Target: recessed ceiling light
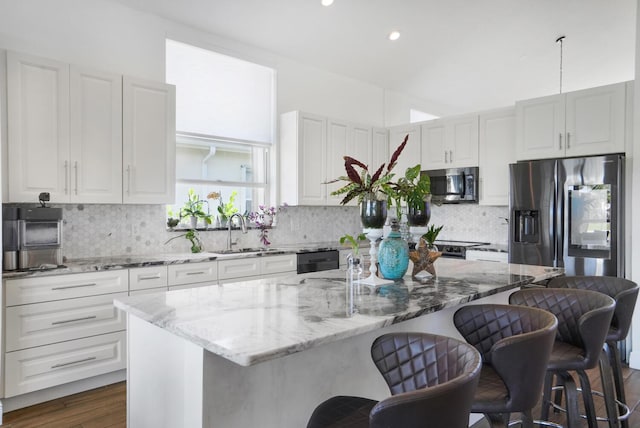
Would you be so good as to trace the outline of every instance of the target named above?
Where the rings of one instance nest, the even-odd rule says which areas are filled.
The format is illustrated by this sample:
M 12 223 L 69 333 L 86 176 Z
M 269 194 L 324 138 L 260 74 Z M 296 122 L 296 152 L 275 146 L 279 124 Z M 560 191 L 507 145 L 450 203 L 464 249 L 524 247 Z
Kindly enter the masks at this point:
M 334 0 L 321 0 L 321 4 L 324 6 L 329 6 L 333 4 Z
M 398 31 L 393 31 L 388 35 L 389 40 L 393 41 L 398 40 L 400 36 L 400 32 Z

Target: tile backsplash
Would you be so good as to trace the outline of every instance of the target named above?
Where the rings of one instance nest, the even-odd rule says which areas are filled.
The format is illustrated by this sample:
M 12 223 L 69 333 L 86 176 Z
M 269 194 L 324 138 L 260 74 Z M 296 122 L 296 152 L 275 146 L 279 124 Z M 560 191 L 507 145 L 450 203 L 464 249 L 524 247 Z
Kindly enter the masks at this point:
M 162 253 L 189 252 L 189 242 L 183 238 L 170 239 L 180 235 L 180 232 L 167 231 L 165 225 L 165 205 L 124 205 L 66 204 L 61 206 L 64 211 L 63 242 L 63 255 L 69 259 L 123 255 L 148 255 Z M 288 207 L 278 214 L 276 227 L 269 231 L 269 238 L 273 246 L 325 242 L 336 242 L 345 233 L 356 234 L 361 229 L 358 207 Z M 440 239 L 478 241 L 506 244 L 508 228 L 505 219 L 508 215 L 508 207 L 493 207 L 470 204 L 436 206 L 432 208 L 431 224 L 445 226 L 440 235 Z M 227 230 L 199 232 L 206 251 L 223 250 L 226 246 Z M 260 247 L 258 230 L 251 229 L 246 235 L 237 230 L 232 230 L 232 240 L 237 242 L 239 247 Z

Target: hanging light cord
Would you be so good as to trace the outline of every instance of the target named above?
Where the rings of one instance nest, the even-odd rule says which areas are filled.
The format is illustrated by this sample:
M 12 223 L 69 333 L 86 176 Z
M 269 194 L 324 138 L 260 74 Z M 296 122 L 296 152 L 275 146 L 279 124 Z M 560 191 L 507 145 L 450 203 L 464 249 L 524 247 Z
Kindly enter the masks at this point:
M 565 36 L 561 36 L 556 39 L 556 43 L 560 43 L 560 53 L 559 74 L 559 85 L 560 93 L 562 93 L 563 73 L 563 42 L 565 38 Z

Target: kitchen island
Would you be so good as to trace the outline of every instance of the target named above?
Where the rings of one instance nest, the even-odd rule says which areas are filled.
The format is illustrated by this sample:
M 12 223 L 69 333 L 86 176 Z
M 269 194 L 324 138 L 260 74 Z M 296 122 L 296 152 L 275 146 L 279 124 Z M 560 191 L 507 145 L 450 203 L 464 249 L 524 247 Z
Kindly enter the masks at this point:
M 347 303 L 344 271 L 339 270 L 250 281 L 115 299 L 115 306 L 127 312 L 128 322 L 127 406 L 129 427 L 303 427 L 315 406 L 332 395 L 358 395 L 380 400 L 389 395 L 387 387 L 370 359 L 369 350 L 374 339 L 381 334 L 392 331 L 423 331 L 459 337 L 453 325 L 452 314 L 461 305 L 470 302 L 504 302 L 514 288 L 561 274 L 562 270 L 544 267 L 446 259 L 439 259 L 436 265 L 439 276 L 424 283 L 405 279 L 374 291 L 363 285 L 352 306 Z

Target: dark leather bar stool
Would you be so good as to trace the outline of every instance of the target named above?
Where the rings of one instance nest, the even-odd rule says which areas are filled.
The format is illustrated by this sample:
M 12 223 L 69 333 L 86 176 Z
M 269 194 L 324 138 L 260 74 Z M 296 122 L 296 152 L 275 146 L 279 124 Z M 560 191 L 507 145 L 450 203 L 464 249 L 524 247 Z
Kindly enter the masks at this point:
M 616 426 L 611 422 L 611 418 L 619 418 L 622 428 L 628 428 L 629 409 L 627 405 L 621 368 L 622 363 L 617 343 L 625 340 L 631 326 L 633 313 L 638 296 L 639 288 L 635 282 L 623 278 L 596 276 L 574 276 L 570 277 L 560 277 L 552 279 L 548 284 L 548 288 L 563 288 L 592 290 L 608 295 L 616 301 L 616 305 L 612 321 L 607 334 L 604 349 L 609 364 L 613 373 L 613 379 L 615 387 L 615 398 L 607 391 L 613 388 L 607 382 L 607 361 L 601 361 L 600 370 L 603 381 L 604 398 L 607 411 L 607 418 L 598 418 L 598 420 L 610 420 L 610 426 Z M 627 414 L 619 417 L 616 400 L 621 403 Z
M 615 307 L 615 301 L 608 296 L 594 291 L 556 288 L 523 289 L 512 294 L 509 299 L 510 304 L 542 308 L 552 313 L 558 318 L 558 327 L 556 337 L 547 368 L 544 390 L 541 417 L 542 421 L 548 421 L 554 375 L 563 389 L 566 397 L 567 428 L 580 428 L 580 417 L 578 403 L 578 393 L 575 381 L 569 372 L 576 372 L 579 377 L 589 428 L 596 428 L 597 424 L 589 380 L 585 371 L 595 367 L 598 363 Z
M 531 412 L 540 399 L 548 361 L 552 350 L 557 328 L 557 321 L 554 315 L 544 310 L 522 306 L 484 304 L 466 306 L 455 312 L 454 324 L 467 342 L 475 347 L 482 354 L 483 364 L 479 384 L 472 404 L 471 413 L 484 413 L 492 427 L 507 427 L 511 413 L 518 412 L 522 414 L 522 427 L 529 428 L 533 426 Z
M 306 428 L 357 428 L 361 427 L 378 428 L 467 428 L 471 404 L 480 373 L 481 365 L 481 355 L 471 346 L 461 341 L 448 337 L 424 333 L 389 333 L 374 340 L 371 351 L 372 359 L 389 386 L 392 396 L 379 402 L 365 398 L 342 396 L 333 397 L 322 403 L 315 409 Z

